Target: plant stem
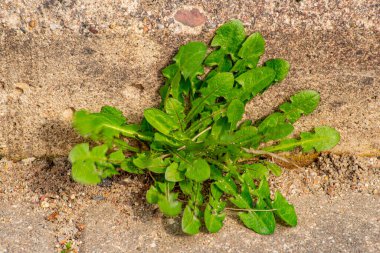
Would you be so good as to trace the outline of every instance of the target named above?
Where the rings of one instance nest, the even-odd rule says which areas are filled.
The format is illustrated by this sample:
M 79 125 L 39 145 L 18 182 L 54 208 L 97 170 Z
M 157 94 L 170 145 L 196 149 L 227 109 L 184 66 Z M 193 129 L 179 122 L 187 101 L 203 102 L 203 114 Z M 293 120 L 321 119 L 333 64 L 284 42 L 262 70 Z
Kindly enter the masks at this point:
M 213 127 L 210 126 L 208 127 L 202 131 L 192 138 L 192 141 L 194 141 L 199 137 L 205 133 Z
M 244 151 L 251 154 L 258 155 L 266 155 L 270 156 L 274 158 L 282 161 L 293 165 L 298 168 L 300 168 L 297 164 L 283 157 L 273 153 L 266 151 L 262 150 L 258 150 L 250 149 L 243 148 Z

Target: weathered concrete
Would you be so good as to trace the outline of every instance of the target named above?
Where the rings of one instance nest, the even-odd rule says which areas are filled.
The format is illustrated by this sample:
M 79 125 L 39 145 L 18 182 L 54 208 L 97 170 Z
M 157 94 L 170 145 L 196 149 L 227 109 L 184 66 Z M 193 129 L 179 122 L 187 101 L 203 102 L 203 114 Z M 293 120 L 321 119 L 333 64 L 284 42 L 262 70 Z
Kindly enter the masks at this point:
M 75 250 L 79 248 L 79 252 L 119 253 L 124 252 L 355 252 L 379 252 L 380 220 L 380 173 L 378 166 L 380 159 L 357 159 L 330 155 L 326 157 L 321 157 L 316 164 L 303 169 L 285 170 L 282 176 L 270 182 L 274 189 L 279 189 L 295 206 L 299 220 L 298 227 L 290 228 L 278 225 L 275 234 L 270 236 L 260 236 L 244 227 L 238 220 L 234 212 L 228 213 L 225 226 L 218 234 L 201 233 L 195 236 L 186 236 L 181 232 L 180 218 L 172 219 L 164 218 L 157 207 L 146 203 L 145 195 L 150 183 L 143 175 L 137 176 L 123 174 L 98 186 L 83 186 L 70 180 L 69 163 L 66 159 L 31 159 L 15 162 L 4 159 L 0 160 L 0 253 L 49 252 L 60 252 L 66 242 L 72 242 Z
M 122 214 L 117 212 L 113 206 L 105 204 L 98 207 L 91 207 L 86 214 L 86 228 L 82 237 L 83 245 L 80 252 L 106 252 L 110 253 L 133 252 L 276 252 L 378 252 L 380 248 L 380 243 L 378 239 L 380 235 L 380 211 L 378 210 L 380 201 L 379 197 L 356 195 L 347 196 L 331 199 L 325 196 L 313 196 L 293 199 L 299 214 L 299 225 L 295 228 L 289 228 L 278 226 L 276 233 L 272 236 L 261 236 L 243 227 L 233 216 L 229 216 L 224 228 L 218 234 L 209 234 L 205 233 L 194 236 L 183 235 L 180 231 L 180 220 L 164 219 L 159 218 L 142 222 L 129 220 L 128 225 Z
M 163 80 L 159 70 L 165 66 L 180 45 L 190 40 L 209 41 L 217 26 L 232 18 L 241 18 L 249 31 L 260 31 L 267 40 L 267 53 L 265 58 L 282 57 L 291 61 L 292 69 L 288 79 L 254 100 L 248 107 L 247 116 L 255 118 L 264 115 L 298 89 L 313 88 L 321 92 L 322 104 L 315 113 L 297 123 L 300 129 L 309 129 L 314 125 L 326 124 L 337 128 L 342 133 L 342 141 L 333 151 L 360 154 L 380 154 L 380 130 L 378 122 L 380 115 L 380 85 L 378 76 L 380 69 L 379 31 L 380 23 L 377 15 L 380 9 L 377 1 L 275 1 L 151 1 L 121 0 L 115 1 L 59 0 L 2 0 L 0 6 L 0 154 L 13 158 L 66 155 L 73 144 L 80 140 L 71 128 L 70 121 L 73 110 L 81 108 L 97 110 L 104 104 L 114 105 L 122 109 L 133 122 L 139 119 L 144 108 L 158 104 L 159 99 L 157 91 Z
M 17 253 L 26 252 L 33 252 L 50 253 L 55 251 L 54 247 L 55 241 L 53 228 L 38 211 L 34 210 L 27 205 L 21 203 L 17 204 L 9 205 L 3 203 L 0 207 L 0 253 L 17 252 Z

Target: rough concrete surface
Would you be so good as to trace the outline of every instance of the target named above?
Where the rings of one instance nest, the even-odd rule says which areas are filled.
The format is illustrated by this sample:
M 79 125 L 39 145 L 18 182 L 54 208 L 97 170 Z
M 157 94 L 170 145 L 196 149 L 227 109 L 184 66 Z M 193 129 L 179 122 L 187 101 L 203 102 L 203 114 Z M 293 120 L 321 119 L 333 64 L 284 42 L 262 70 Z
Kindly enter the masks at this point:
M 301 197 L 293 201 L 299 213 L 299 224 L 295 229 L 279 226 L 275 234 L 271 236 L 260 236 L 245 228 L 236 219 L 233 215 L 227 219 L 225 226 L 219 233 L 215 234 L 202 233 L 192 237 L 184 235 L 180 232 L 180 226 L 179 221 L 156 219 L 149 221 L 130 221 L 127 228 L 120 225 L 123 218 L 122 214 L 116 212 L 114 206 L 106 204 L 87 210 L 85 218 L 87 226 L 82 239 L 86 243 L 80 248 L 81 252 L 106 252 L 110 253 L 129 252 L 206 252 L 214 253 L 221 252 L 378 252 L 380 248 L 380 243 L 378 239 L 380 235 L 380 197 L 353 195 L 349 195 L 342 198 L 335 199 L 324 196 Z
M 318 1 L 300 0 L 273 1 L 159 0 L 0 0 L 0 157 L 7 157 L 0 160 L 0 252 L 60 252 L 68 241 L 73 243 L 74 252 L 346 252 L 380 252 L 380 198 L 380 81 L 380 38 L 379 3 L 375 0 Z M 65 158 L 73 145 L 81 140 L 70 125 L 73 112 L 81 108 L 97 111 L 105 104 L 121 108 L 130 121 L 138 121 L 146 107 L 156 106 L 159 102 L 158 90 L 164 81 L 159 71 L 167 65 L 179 46 L 191 40 L 210 41 L 217 27 L 233 17 L 242 20 L 248 32 L 261 31 L 267 42 L 264 59 L 279 57 L 287 59 L 292 65 L 288 78 L 254 99 L 247 107 L 246 117 L 257 119 L 269 113 L 298 89 L 315 89 L 321 93 L 321 104 L 315 112 L 296 123 L 296 131 L 309 130 L 316 125 L 330 125 L 339 130 L 342 138 L 340 144 L 333 149 L 333 154 L 323 154 L 318 158 L 312 154 L 299 157 L 302 168 L 285 170 L 281 177 L 270 179 L 271 186 L 279 189 L 295 204 L 299 217 L 299 225 L 295 228 L 279 227 L 273 236 L 260 236 L 243 227 L 231 212 L 222 231 L 214 235 L 205 233 L 192 237 L 182 235 L 179 220 L 163 218 L 155 206 L 146 204 L 145 194 L 151 182 L 149 177 L 123 174 L 96 187 L 78 185 L 70 179 L 70 165 Z
M 210 41 L 217 27 L 233 17 L 243 21 L 249 32 L 260 31 L 267 40 L 267 52 L 264 58 L 281 57 L 290 61 L 292 69 L 287 80 L 254 99 L 247 109 L 247 117 L 257 118 L 268 113 L 298 89 L 313 88 L 321 93 L 322 103 L 316 112 L 297 123 L 299 130 L 310 129 L 314 125 L 328 124 L 341 131 L 342 141 L 333 151 L 340 153 L 368 154 L 377 155 L 380 148 L 380 131 L 378 121 L 380 117 L 379 103 L 379 56 L 380 27 L 378 15 L 380 7 L 377 1 L 294 1 L 178 1 L 128 0 L 106 1 L 71 0 L 1 0 L 0 5 L 0 119 L 2 127 L 0 131 L 0 154 L 14 158 L 66 155 L 70 149 L 79 139 L 69 125 L 73 111 L 82 108 L 97 110 L 104 104 L 116 106 L 122 109 L 132 122 L 140 119 L 144 108 L 157 105 L 159 101 L 157 90 L 164 82 L 159 70 L 166 66 L 179 46 L 190 40 Z
M 204 231 L 197 236 L 185 236 L 181 231 L 179 219 L 169 219 L 162 216 L 157 207 L 146 203 L 145 193 L 151 183 L 149 177 L 124 174 L 95 187 L 78 185 L 70 179 L 70 166 L 66 159 L 40 160 L 29 159 L 18 162 L 0 160 L 0 253 L 47 252 L 59 252 L 67 242 L 73 242 L 73 249 L 83 252 L 115 253 L 134 252 L 379 252 L 380 220 L 380 165 L 380 159 L 369 159 L 325 155 L 313 164 L 303 169 L 285 170 L 283 175 L 271 182 L 274 189 L 280 189 L 296 207 L 299 221 L 297 227 L 293 228 L 278 225 L 275 234 L 270 236 L 260 236 L 245 228 L 238 220 L 235 212 L 228 213 L 226 224 L 218 234 L 209 234 Z

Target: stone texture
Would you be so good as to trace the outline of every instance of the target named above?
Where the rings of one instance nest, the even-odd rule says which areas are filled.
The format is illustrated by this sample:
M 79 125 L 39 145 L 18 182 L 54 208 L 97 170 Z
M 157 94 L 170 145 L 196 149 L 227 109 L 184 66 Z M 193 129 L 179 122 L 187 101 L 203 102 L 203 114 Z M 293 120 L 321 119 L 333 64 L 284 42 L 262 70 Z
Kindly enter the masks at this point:
M 232 215 L 228 217 L 225 227 L 217 234 L 202 233 L 195 236 L 185 236 L 180 231 L 180 224 L 178 220 L 156 218 L 146 221 L 129 221 L 128 227 L 124 227 L 126 218 L 115 211 L 113 206 L 107 205 L 90 208 L 86 213 L 87 226 L 82 238 L 83 244 L 79 251 L 87 253 L 104 252 L 114 253 L 125 252 L 256 252 L 378 252 L 380 248 L 379 238 L 380 234 L 380 224 L 379 197 L 356 195 L 350 195 L 331 199 L 325 196 L 319 196 L 297 198 L 293 201 L 299 213 L 299 225 L 295 228 L 288 228 L 279 226 L 274 236 L 260 236 L 243 227 Z
M 378 155 L 380 151 L 380 128 L 378 122 L 380 117 L 379 48 L 380 35 L 378 14 L 380 7 L 376 1 L 326 1 L 322 2 L 300 1 L 185 1 L 119 0 L 115 1 L 59 0 L 6 0 L 0 2 L 0 120 L 2 127 L 0 131 L 0 154 L 13 158 L 21 158 L 33 156 L 65 156 L 73 145 L 80 140 L 70 127 L 70 112 L 82 108 L 97 110 L 104 104 L 116 106 L 122 109 L 132 122 L 140 119 L 144 108 L 157 105 L 159 101 L 157 90 L 164 82 L 159 70 L 167 65 L 179 46 L 190 40 L 210 41 L 217 26 L 232 18 L 237 18 L 243 21 L 249 32 L 260 31 L 267 40 L 267 52 L 263 60 L 273 57 L 281 57 L 290 61 L 292 69 L 287 80 L 252 101 L 248 108 L 247 117 L 257 118 L 269 112 L 297 90 L 311 88 L 321 92 L 322 102 L 317 111 L 297 123 L 298 129 L 309 129 L 314 125 L 326 124 L 337 128 L 342 133 L 342 140 L 333 152 L 372 155 Z M 206 16 L 205 24 L 194 28 L 175 22 L 174 15 L 182 10 L 191 10 L 195 8 Z
M 55 252 L 54 243 L 55 242 L 54 233 L 50 224 L 48 224 L 41 214 L 27 207 L 27 205 L 21 203 L 13 205 L 0 205 L 0 253 L 12 253 L 33 252 L 48 253 Z
M 193 27 L 199 26 L 204 24 L 206 20 L 206 18 L 203 13 L 201 13 L 198 9 L 194 8 L 190 10 L 184 10 L 182 9 L 177 11 L 174 17 L 179 22 L 183 23 L 183 24 L 188 26 Z

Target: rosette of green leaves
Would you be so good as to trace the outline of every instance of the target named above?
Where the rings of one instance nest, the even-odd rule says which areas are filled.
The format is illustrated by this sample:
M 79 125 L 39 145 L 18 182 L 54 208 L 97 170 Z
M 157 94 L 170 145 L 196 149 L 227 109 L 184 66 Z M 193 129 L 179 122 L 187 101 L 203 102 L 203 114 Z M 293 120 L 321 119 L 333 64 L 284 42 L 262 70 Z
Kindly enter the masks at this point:
M 69 156 L 72 166 L 72 179 L 85 184 L 97 184 L 103 179 L 125 171 L 138 174 L 147 173 L 154 178 L 154 182 L 146 194 L 147 202 L 158 205 L 162 213 L 168 216 L 176 216 L 182 214 L 182 230 L 188 234 L 197 234 L 203 224 L 210 233 L 218 232 L 223 226 L 227 208 L 238 211 L 238 216 L 245 226 L 260 234 L 270 234 L 274 232 L 276 219 L 290 226 L 297 225 L 297 217 L 294 208 L 278 190 L 272 195 L 267 182 L 269 175 L 280 176 L 282 170 L 277 164 L 265 160 L 263 154 L 270 154 L 298 149 L 304 152 L 329 150 L 339 142 L 339 133 L 333 128 L 321 125 L 310 132 L 304 132 L 295 138 L 293 124 L 302 116 L 310 115 L 316 108 L 320 100 L 319 94 L 311 90 L 303 90 L 290 97 L 289 101 L 282 104 L 273 113 L 255 122 L 243 119 L 246 104 L 254 97 L 285 78 L 290 68 L 289 63 L 282 59 L 270 59 L 259 65 L 260 59 L 265 50 L 265 41 L 258 32 L 247 36 L 241 21 L 233 20 L 219 27 L 211 43 L 212 51 L 208 53 L 206 44 L 202 42 L 192 42 L 180 47 L 171 64 L 162 71 L 166 81 L 160 92 L 162 99 L 160 107 L 146 109 L 141 124 L 129 124 L 120 110 L 107 106 L 103 107 L 99 113 L 91 113 L 85 110 L 75 112 L 73 127 L 83 136 L 92 140 L 92 144 L 85 143 L 75 146 Z M 249 153 L 252 149 L 260 152 Z M 246 163 L 254 158 L 254 163 Z

